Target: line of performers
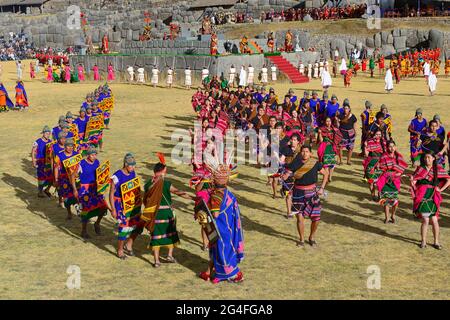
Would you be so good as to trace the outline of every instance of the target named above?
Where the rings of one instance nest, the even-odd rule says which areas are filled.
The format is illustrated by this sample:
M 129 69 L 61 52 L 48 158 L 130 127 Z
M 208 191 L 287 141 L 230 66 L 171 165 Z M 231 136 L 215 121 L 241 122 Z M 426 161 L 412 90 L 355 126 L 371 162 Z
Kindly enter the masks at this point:
M 74 83 L 86 81 L 87 78 L 85 69 L 83 65 L 79 64 L 74 68 L 67 64 L 63 64 L 59 65 L 53 64 L 54 65 L 47 64 L 45 68 L 47 74 L 46 77 L 46 81 L 49 82 Z M 114 67 L 110 62 L 107 67 L 106 74 L 106 81 L 110 82 L 116 80 L 115 72 Z M 93 81 L 102 81 L 101 70 L 97 64 L 92 67 L 93 77 Z M 30 70 L 31 78 L 33 78 L 34 70 L 33 64 L 30 64 Z
M 136 161 L 133 154 L 127 153 L 124 158 L 122 168 L 110 175 L 108 171 L 101 171 L 105 165 L 97 159 L 98 151 L 102 149 L 103 127 L 93 132 L 88 130 L 90 121 L 99 116 L 103 118 L 106 126 L 110 116 L 98 108 L 99 103 L 111 96 L 111 91 L 106 84 L 88 95 L 80 110 L 80 115 L 75 119 L 71 112 L 60 118 L 58 126 L 51 129 L 47 126 L 42 129 L 42 137 L 34 142 L 31 153 L 33 166 L 36 168 L 38 181 L 38 198 L 51 198 L 50 188 L 55 186 L 61 206 L 67 210 L 67 219 L 72 220 L 72 208 L 79 212 L 81 220 L 81 237 L 89 240 L 88 223 L 95 218 L 93 225 L 96 234 L 101 235 L 100 223 L 109 211 L 117 221 L 118 226 L 117 233 L 118 237 L 117 256 L 123 260 L 134 255 L 133 244 L 137 237 L 145 230 L 149 232 L 151 239 L 148 247 L 153 251 L 155 268 L 161 267 L 161 261 L 168 263 L 177 263 L 172 251 L 181 243 L 176 226 L 177 217 L 174 212 L 172 194 L 194 201 L 194 217 L 201 225 L 208 238 L 207 249 L 210 255 L 210 260 L 204 271 L 199 273 L 199 277 L 214 284 L 222 281 L 239 282 L 243 281 L 243 274 L 238 265 L 244 257 L 244 244 L 239 207 L 235 195 L 226 187 L 232 173 L 231 158 L 225 159 L 210 158 L 205 165 L 210 174 L 210 188 L 197 195 L 178 190 L 166 177 L 168 169 L 163 155 L 158 152 L 159 162 L 153 166 L 154 176 L 142 185 L 136 173 Z M 159 256 L 162 248 L 168 249 L 167 256 Z M 104 193 L 109 185 L 109 194 Z
M 3 83 L 0 82 L 0 112 L 6 112 L 11 110 L 22 111 L 26 110 L 29 107 L 27 94 L 24 85 L 22 81 L 18 80 L 15 87 L 15 102 L 14 104 L 10 98 L 6 88 Z
M 316 92 L 305 92 L 303 98 L 299 99 L 291 88 L 280 103 L 272 87 L 267 94 L 265 88 L 239 87 L 235 92 L 215 86 L 204 92 L 200 87 L 192 98 L 192 106 L 201 124 L 203 136 L 201 143 L 203 150 L 214 153 L 221 136 L 225 136 L 230 129 L 236 130 L 237 139 L 247 140 L 250 132 L 255 131 L 259 138 L 256 150 L 259 166 L 272 168 L 273 172 L 269 172 L 267 184 L 271 186 L 273 198 L 277 198 L 277 189 L 280 184 L 282 195 L 286 202 L 287 219 L 296 215 L 299 235 L 299 246 L 305 246 L 304 221 L 308 216 L 312 220 L 309 241 L 310 246 L 316 246 L 315 234 L 320 220 L 321 201 L 326 185 L 331 182 L 335 167 L 342 164 L 343 152 L 347 150 L 347 165 L 352 165 L 351 161 L 357 134 L 358 119 L 352 112 L 349 100 L 345 99 L 341 106 L 336 95 L 332 95 L 330 100 L 326 90 L 321 100 Z M 422 119 L 420 108 L 409 129 L 411 136 L 411 157 L 414 161 L 415 172 L 406 176 L 407 162 L 397 150 L 396 142 L 392 139 L 392 118 L 384 104 L 378 112 L 372 110 L 372 105 L 368 100 L 360 117 L 362 130 L 361 144 L 363 163 L 364 179 L 368 184 L 373 199 L 383 207 L 385 214 L 385 223 L 395 223 L 402 177 L 409 177 L 414 206 L 413 210 L 416 217 L 422 219 L 422 235 L 421 248 L 426 246 L 427 229 L 429 222 L 433 225 L 434 247 L 440 250 L 438 220 L 443 191 L 450 185 L 450 177 L 444 169 L 444 156 L 449 150 L 449 142 L 442 133 L 443 127 L 437 114 L 431 122 Z M 209 180 L 202 162 L 193 159 L 194 173 L 192 184 Z M 312 158 L 312 145 L 316 145 L 318 161 Z M 319 174 L 324 175 L 321 184 L 318 178 Z M 271 149 L 279 151 L 272 154 Z M 272 162 L 276 162 L 275 170 Z

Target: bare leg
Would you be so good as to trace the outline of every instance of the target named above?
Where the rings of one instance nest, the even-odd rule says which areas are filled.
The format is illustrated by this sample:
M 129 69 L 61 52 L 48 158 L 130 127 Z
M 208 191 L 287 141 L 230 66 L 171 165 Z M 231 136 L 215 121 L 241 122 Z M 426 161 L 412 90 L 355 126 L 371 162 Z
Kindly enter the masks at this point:
M 347 164 L 350 165 L 351 165 L 351 161 L 352 157 L 353 149 L 349 149 L 351 150 L 348 150 L 347 159 Z
M 297 219 L 297 228 L 300 240 L 302 243 L 304 240 L 304 231 L 305 227 L 304 222 L 304 218 L 301 213 L 296 215 Z
M 292 196 L 293 195 L 289 194 L 288 195 L 286 198 L 287 213 L 287 217 L 290 217 L 291 213 L 292 200 Z
M 118 246 L 117 253 L 119 257 L 125 256 L 124 255 L 123 249 L 124 243 L 126 241 L 122 240 L 118 240 Z
M 438 221 L 436 216 L 433 216 L 431 219 L 433 235 L 434 235 L 434 243 L 435 245 L 439 245 L 439 239 L 440 229 Z
M 318 227 L 320 221 L 312 221 L 311 224 L 311 229 L 309 239 L 310 241 L 314 241 L 314 237 Z
M 427 233 L 429 223 L 429 219 L 428 217 L 426 218 L 422 218 L 421 231 L 421 245 L 424 246 L 426 245 Z
M 387 205 L 384 206 L 385 219 L 384 223 L 387 224 L 389 220 L 388 215 L 389 217 L 389 206 Z
M 391 219 L 392 223 L 395 223 L 396 219 L 395 215 L 398 207 L 398 203 L 394 206 L 393 206 L 392 210 Z
M 160 250 L 159 247 L 155 247 L 157 248 L 153 248 L 153 252 L 155 261 L 155 265 L 160 264 L 159 255 Z
M 272 189 L 273 193 L 273 198 L 276 198 L 276 192 L 277 182 L 277 178 L 271 178 Z

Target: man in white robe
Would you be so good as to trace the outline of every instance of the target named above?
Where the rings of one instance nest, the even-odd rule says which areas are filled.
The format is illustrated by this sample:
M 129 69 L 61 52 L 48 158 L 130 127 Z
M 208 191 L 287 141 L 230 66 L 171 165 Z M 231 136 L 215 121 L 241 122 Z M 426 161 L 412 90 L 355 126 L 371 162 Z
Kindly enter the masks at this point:
M 428 84 L 430 95 L 433 96 L 435 91 L 436 91 L 437 81 L 437 79 L 436 74 L 432 71 L 430 71 L 430 73 L 428 77 Z
M 327 69 L 323 69 L 321 76 L 321 83 L 324 90 L 327 90 L 332 85 L 332 81 L 331 76 L 328 70 Z
M 390 68 L 389 67 L 386 71 L 385 78 L 385 91 L 386 89 L 387 93 L 391 93 L 394 87 L 393 84 L 393 78 L 392 73 Z
M 241 86 L 245 87 L 247 84 L 247 72 L 245 68 L 245 66 L 242 66 L 240 71 L 239 80 L 239 86 Z

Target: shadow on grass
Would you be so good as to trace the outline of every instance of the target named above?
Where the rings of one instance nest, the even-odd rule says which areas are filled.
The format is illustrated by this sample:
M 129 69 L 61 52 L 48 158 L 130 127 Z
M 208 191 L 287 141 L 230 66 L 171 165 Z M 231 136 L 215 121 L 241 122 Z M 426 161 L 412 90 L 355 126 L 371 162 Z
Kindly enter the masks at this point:
M 92 238 L 86 241 L 79 235 L 81 231 L 81 224 L 75 216 L 71 221 L 66 221 L 66 210 L 58 207 L 56 202 L 49 199 L 37 197 L 37 187 L 33 184 L 24 178 L 11 175 L 5 172 L 1 179 L 15 191 L 17 197 L 26 204 L 27 210 L 43 219 L 45 219 L 65 234 L 75 239 L 86 243 L 90 243 L 109 254 L 116 256 L 116 251 L 109 246 L 116 246 L 117 238 L 114 236 L 116 227 L 114 222 L 105 219 L 101 221 L 102 236 L 94 236 L 92 230 L 92 226 L 87 226 Z M 177 248 L 174 253 L 180 264 L 196 273 L 206 268 L 208 261 L 201 257 L 182 248 Z M 149 235 L 143 234 L 137 238 L 133 246 L 137 258 L 139 258 L 148 263 L 153 263 L 143 256 L 151 251 L 147 247 L 150 241 Z M 31 174 L 35 173 L 31 165 L 31 161 L 26 159 L 22 159 L 22 165 L 26 172 Z M 187 238 L 188 242 L 194 242 L 193 238 Z M 186 205 L 180 202 L 179 205 Z

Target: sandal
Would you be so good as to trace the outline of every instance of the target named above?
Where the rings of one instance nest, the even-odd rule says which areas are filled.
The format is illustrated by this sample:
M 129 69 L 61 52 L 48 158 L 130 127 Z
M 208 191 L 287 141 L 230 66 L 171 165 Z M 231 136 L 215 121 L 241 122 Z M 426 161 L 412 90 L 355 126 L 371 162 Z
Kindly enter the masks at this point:
M 390 223 L 395 224 L 396 220 L 395 218 L 391 217 L 391 219 L 389 221 Z
M 422 242 L 419 246 L 421 249 L 425 249 L 427 246 L 427 244 Z
M 156 268 L 159 268 L 161 265 L 161 263 L 159 262 L 155 262 L 153 266 Z
M 305 245 L 304 241 L 298 241 L 297 243 L 297 247 L 304 247 Z
M 126 260 L 127 258 L 127 257 L 124 253 L 123 255 L 119 256 L 121 255 L 117 255 L 118 258 L 122 260 Z
M 209 250 L 208 246 L 202 246 L 201 249 L 203 251 L 208 251 Z
M 131 256 L 135 256 L 134 252 L 133 250 L 129 250 L 124 244 L 123 250 L 126 255 Z
M 433 244 L 433 247 L 438 250 L 442 250 L 443 246 L 442 248 L 442 245 L 438 244 Z
M 387 219 L 385 219 L 384 222 L 384 224 L 388 224 L 389 220 Z
M 317 242 L 314 240 L 309 240 L 309 242 L 310 246 L 315 247 L 317 247 Z
M 172 256 L 167 256 L 166 259 L 169 263 L 177 263 L 177 260 Z

